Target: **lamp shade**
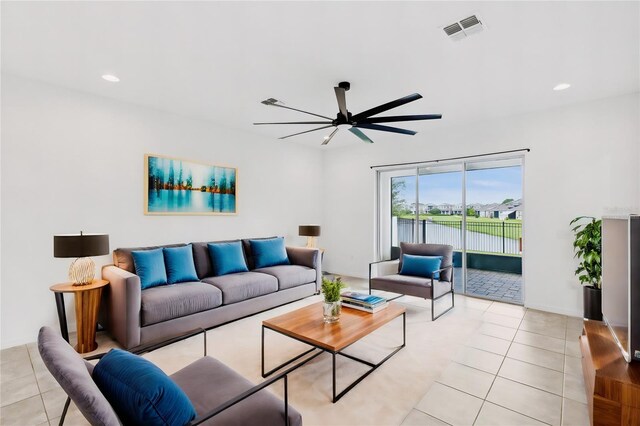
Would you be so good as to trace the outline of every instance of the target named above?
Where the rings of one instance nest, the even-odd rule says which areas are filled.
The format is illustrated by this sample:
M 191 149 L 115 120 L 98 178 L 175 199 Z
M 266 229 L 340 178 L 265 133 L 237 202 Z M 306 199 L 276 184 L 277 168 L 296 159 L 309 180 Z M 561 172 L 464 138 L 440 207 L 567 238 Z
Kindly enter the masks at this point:
M 77 258 L 104 255 L 109 254 L 109 238 L 108 234 L 81 234 L 70 234 L 54 235 L 54 257 L 59 258 Z
M 300 225 L 299 228 L 299 236 L 316 237 L 320 236 L 321 234 L 321 229 L 320 225 Z

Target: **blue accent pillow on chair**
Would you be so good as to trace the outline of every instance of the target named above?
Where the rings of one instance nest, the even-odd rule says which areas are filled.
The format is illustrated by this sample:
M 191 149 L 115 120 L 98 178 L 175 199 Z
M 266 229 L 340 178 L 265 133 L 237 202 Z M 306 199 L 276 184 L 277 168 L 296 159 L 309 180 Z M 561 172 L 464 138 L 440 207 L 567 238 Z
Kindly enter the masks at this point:
M 92 376 L 97 386 L 112 406 L 123 424 L 152 425 L 184 425 L 195 418 L 197 413 L 192 403 L 182 389 L 175 383 L 159 368 L 146 359 L 120 349 L 111 349 L 95 366 Z
M 440 280 L 440 273 L 434 271 L 438 271 L 441 267 L 443 256 L 430 256 L 410 255 L 404 254 L 402 258 L 402 267 L 400 273 L 402 275 L 408 275 L 429 278 L 433 277 L 434 280 Z
M 213 268 L 213 272 L 215 276 L 219 276 L 239 272 L 248 272 L 248 270 L 244 256 L 241 241 L 236 242 L 218 243 L 209 243 L 208 248 Z
M 131 252 L 133 258 L 136 275 L 140 276 L 141 284 L 141 288 L 144 289 L 160 285 L 164 285 L 167 284 L 167 278 L 163 254 L 163 249 L 159 248 L 158 249 L 137 251 Z
M 185 246 L 179 247 L 163 248 L 164 261 L 166 268 L 168 285 L 169 284 L 191 281 L 198 281 L 198 280 L 193 257 L 192 245 L 190 244 Z
M 278 238 L 255 240 L 250 240 L 251 251 L 252 253 L 256 269 L 272 266 L 283 265 L 290 265 L 284 242 L 284 238 L 280 237 Z

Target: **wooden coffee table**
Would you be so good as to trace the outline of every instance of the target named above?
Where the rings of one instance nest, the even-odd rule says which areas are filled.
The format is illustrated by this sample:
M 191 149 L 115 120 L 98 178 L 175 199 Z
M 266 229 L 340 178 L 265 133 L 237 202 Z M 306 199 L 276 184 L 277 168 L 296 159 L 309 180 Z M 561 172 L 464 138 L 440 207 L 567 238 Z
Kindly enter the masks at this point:
M 406 319 L 405 308 L 390 301 L 388 308 L 373 314 L 354 309 L 343 307 L 338 323 L 328 324 L 323 322 L 323 316 L 322 301 L 285 314 L 263 321 L 262 326 L 262 376 L 266 377 L 312 352 L 317 352 L 312 356 L 305 359 L 289 371 L 298 368 L 317 356 L 325 352 L 332 354 L 333 395 L 332 403 L 336 402 L 361 381 L 405 346 L 406 342 Z M 342 352 L 346 348 L 376 330 L 402 315 L 403 331 L 403 340 L 402 345 L 398 347 L 378 363 L 373 363 Z M 265 373 L 265 332 L 266 328 L 312 346 L 312 348 L 298 355 Z M 336 383 L 336 354 L 367 365 L 370 369 L 343 390 L 337 394 Z

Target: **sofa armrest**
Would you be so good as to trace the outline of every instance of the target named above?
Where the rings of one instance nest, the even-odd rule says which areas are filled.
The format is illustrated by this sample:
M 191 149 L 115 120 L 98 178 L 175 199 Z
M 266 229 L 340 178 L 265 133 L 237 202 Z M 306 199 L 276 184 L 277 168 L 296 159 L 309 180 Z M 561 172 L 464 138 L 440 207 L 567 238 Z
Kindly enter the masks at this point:
M 369 263 L 369 279 L 387 275 L 397 274 L 399 266 L 399 260 L 398 259 L 394 260 L 386 260 Z
M 295 265 L 305 266 L 316 270 L 316 291 L 320 291 L 322 276 L 322 258 L 320 250 L 315 248 L 297 247 L 286 247 L 287 255 L 291 263 Z
M 127 349 L 140 345 L 140 323 L 141 301 L 141 289 L 140 278 L 136 275 L 113 265 L 109 265 L 102 268 L 102 277 L 110 282 L 108 294 L 108 307 L 107 305 L 109 331 L 113 335 L 115 339 Z

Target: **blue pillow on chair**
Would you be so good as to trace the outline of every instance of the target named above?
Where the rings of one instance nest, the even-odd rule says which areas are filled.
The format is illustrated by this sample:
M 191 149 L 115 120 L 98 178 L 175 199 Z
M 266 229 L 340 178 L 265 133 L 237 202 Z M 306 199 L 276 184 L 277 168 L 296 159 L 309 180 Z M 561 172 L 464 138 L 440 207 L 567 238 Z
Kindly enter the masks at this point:
M 179 247 L 163 248 L 164 261 L 166 268 L 168 285 L 169 284 L 191 281 L 198 281 L 197 274 L 195 268 L 193 256 L 192 245 L 188 245 Z
M 239 272 L 248 272 L 248 270 L 244 256 L 242 246 L 240 241 L 235 242 L 217 243 L 209 243 L 208 248 L 213 268 L 213 272 L 215 276 L 219 276 Z
M 402 258 L 402 267 L 400 273 L 402 275 L 408 275 L 429 278 L 433 277 L 434 280 L 440 280 L 440 273 L 434 271 L 438 271 L 441 267 L 443 256 L 430 256 L 410 255 L 404 254 Z
M 256 269 L 272 266 L 281 265 L 290 265 L 284 242 L 284 238 L 280 237 L 278 238 L 255 240 L 250 240 L 251 251 L 252 253 Z
M 184 391 L 166 375 L 163 371 L 146 359 L 120 349 L 111 349 L 95 366 L 92 376 L 97 386 L 112 406 L 123 424 L 154 425 L 185 425 L 196 417 L 196 410 Z
M 136 274 L 140 277 L 141 283 L 141 288 L 144 289 L 160 285 L 164 285 L 167 284 L 167 278 L 162 248 L 150 250 L 134 251 L 131 253 L 133 258 Z

